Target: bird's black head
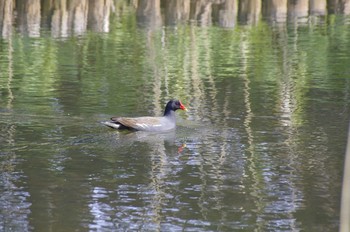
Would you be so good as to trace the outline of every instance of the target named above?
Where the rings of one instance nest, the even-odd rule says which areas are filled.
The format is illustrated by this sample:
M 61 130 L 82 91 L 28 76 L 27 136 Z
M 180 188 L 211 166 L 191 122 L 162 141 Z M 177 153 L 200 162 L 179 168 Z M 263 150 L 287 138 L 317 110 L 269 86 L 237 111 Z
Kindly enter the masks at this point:
M 185 106 L 182 104 L 180 100 L 170 100 L 167 104 L 165 110 L 164 115 L 167 115 L 172 112 L 170 111 L 175 111 L 179 109 L 183 110 L 187 110 Z

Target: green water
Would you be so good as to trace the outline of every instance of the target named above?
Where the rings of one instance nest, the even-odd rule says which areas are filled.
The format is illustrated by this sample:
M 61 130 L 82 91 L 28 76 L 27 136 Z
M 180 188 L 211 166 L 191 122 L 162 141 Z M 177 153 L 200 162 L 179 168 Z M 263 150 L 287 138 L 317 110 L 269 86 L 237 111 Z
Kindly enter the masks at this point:
M 350 87 L 350 31 L 349 18 L 342 15 L 331 15 L 308 19 L 308 23 L 298 23 L 292 20 L 276 24 L 262 18 L 254 24 L 243 23 L 227 28 L 216 22 L 208 25 L 188 21 L 157 25 L 140 24 L 136 8 L 126 3 L 110 12 L 108 31 L 100 31 L 92 27 L 80 34 L 73 32 L 57 34 L 42 15 L 40 31 L 35 36 L 20 30 L 20 25 L 15 25 L 9 36 L 3 36 L 0 42 L 0 229 L 4 231 L 275 231 L 334 231 L 338 230 L 342 173 L 349 117 Z M 178 126 L 176 131 L 168 133 L 119 133 L 99 123 L 115 115 L 126 116 L 160 115 L 166 102 L 172 98 L 180 98 L 189 111 L 177 112 Z

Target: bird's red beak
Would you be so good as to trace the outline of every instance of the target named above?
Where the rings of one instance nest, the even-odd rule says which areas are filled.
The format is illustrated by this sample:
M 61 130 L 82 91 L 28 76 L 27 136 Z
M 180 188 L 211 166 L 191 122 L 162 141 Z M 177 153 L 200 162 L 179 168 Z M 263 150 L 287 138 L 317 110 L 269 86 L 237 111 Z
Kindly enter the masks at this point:
M 180 109 L 186 111 L 187 111 L 187 109 L 180 101 Z

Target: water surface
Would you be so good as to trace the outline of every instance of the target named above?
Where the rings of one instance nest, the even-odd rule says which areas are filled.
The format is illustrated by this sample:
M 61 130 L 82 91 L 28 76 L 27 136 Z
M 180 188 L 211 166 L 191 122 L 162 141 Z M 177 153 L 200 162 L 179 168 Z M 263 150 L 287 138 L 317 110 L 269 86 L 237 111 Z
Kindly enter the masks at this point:
M 159 18 L 144 19 L 136 5 L 116 4 L 108 17 L 108 25 L 87 26 L 86 31 L 80 31 L 73 26 L 64 31 L 44 22 L 50 16 L 42 14 L 40 30 L 30 29 L 28 33 L 17 28 L 0 39 L 0 229 L 6 231 L 70 231 L 74 230 L 109 231 L 234 231 L 337 231 L 339 222 L 340 194 L 349 110 L 350 37 L 349 18 L 343 15 L 309 16 L 302 20 L 285 17 L 283 23 L 272 14 L 252 22 L 243 18 L 231 24 L 222 24 L 229 21 L 215 21 L 211 24 L 201 19 L 176 21 L 169 12 L 163 10 L 164 24 L 159 23 Z M 168 133 L 128 133 L 111 130 L 99 123 L 115 115 L 127 116 L 160 115 L 166 102 L 172 98 L 179 98 L 188 107 L 188 112 L 178 112 L 178 129 Z

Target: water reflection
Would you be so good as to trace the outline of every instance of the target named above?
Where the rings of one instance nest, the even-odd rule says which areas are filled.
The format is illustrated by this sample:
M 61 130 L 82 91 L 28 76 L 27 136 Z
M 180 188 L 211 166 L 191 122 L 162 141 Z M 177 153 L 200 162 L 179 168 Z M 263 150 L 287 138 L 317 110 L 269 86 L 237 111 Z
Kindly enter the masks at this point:
M 95 224 L 90 225 L 91 228 L 116 228 L 146 230 L 174 230 L 180 228 L 203 228 L 203 226 L 210 226 L 210 222 L 202 221 L 202 217 L 209 218 L 217 214 L 225 221 L 225 214 L 236 201 L 232 202 L 232 198 L 228 196 L 233 188 L 239 192 L 238 197 L 244 192 L 243 180 L 241 180 L 244 163 L 241 162 L 239 156 L 227 155 L 240 150 L 241 145 L 236 143 L 234 139 L 237 135 L 235 131 L 223 131 L 212 128 L 202 128 L 197 126 L 190 128 L 180 126 L 176 131 L 175 141 L 169 143 L 160 139 L 154 139 L 151 133 L 122 133 L 114 132 L 109 135 L 112 142 L 116 138 L 113 150 L 118 149 L 118 157 L 104 157 L 112 160 L 113 169 L 107 167 L 109 172 L 114 173 L 114 180 L 110 183 L 106 182 L 106 177 L 94 178 L 97 182 L 92 194 L 91 213 L 94 217 Z M 179 154 L 177 148 L 180 141 L 186 141 L 186 146 L 183 152 Z M 170 136 L 172 141 L 173 133 L 165 136 L 167 141 Z M 195 216 L 190 220 L 185 219 L 190 215 Z M 213 138 L 216 138 L 222 142 L 213 142 Z M 204 135 L 200 140 L 198 134 Z M 133 148 L 131 148 L 125 144 L 131 144 Z M 238 208 L 233 211 L 240 212 Z M 157 134 L 153 135 L 159 138 Z M 221 196 L 218 191 L 222 192 Z
M 163 190 L 167 185 L 164 181 L 171 176 L 176 174 L 171 168 L 179 156 L 177 146 L 175 143 L 175 131 L 161 134 L 145 132 L 126 133 L 113 131 L 108 136 L 112 144 L 111 149 L 118 149 L 120 154 L 125 154 L 118 157 L 115 170 L 108 169 L 108 172 L 112 172 L 114 176 L 115 184 L 110 185 L 105 182 L 105 178 L 96 178 L 97 186 L 103 185 L 105 187 L 95 187 L 93 190 L 91 207 L 91 213 L 95 219 L 89 228 L 112 228 L 146 230 L 158 230 L 161 228 L 162 214 L 162 208 L 168 196 Z M 113 160 L 116 158 L 110 157 L 104 157 Z M 139 149 L 130 148 L 130 144 L 133 148 L 138 147 Z M 140 178 L 140 173 L 144 177 Z M 111 198 L 115 200 L 106 200 Z
M 349 114 L 348 48 L 349 30 L 346 16 L 322 17 L 334 12 L 342 12 L 338 6 L 347 2 L 302 1 L 116 1 L 103 3 L 87 1 L 52 2 L 40 1 L 41 17 L 27 19 L 22 15 L 18 30 L 3 31 L 8 39 L 0 41 L 0 132 L 1 204 L 5 210 L 0 214 L 10 229 L 27 230 L 128 230 L 187 230 L 229 231 L 241 229 L 248 231 L 283 230 L 322 230 L 333 231 L 337 228 L 343 148 Z M 164 103 L 171 97 L 181 98 L 190 111 L 178 113 L 178 127 L 175 133 L 158 134 L 140 133 L 123 134 L 110 130 L 98 123 L 111 115 L 158 115 L 163 111 Z M 20 12 L 39 11 L 30 7 L 27 2 Z M 72 38 L 62 40 L 52 39 L 49 35 Z M 89 4 L 102 4 L 91 9 Z M 222 27 L 237 27 L 233 31 Z M 152 7 L 160 7 L 152 12 Z
M 316 22 L 315 17 L 324 16 L 328 14 L 350 14 L 350 4 L 349 0 L 336 1 L 328 1 L 324 0 L 318 1 L 307 0 L 289 1 L 285 0 L 281 1 L 271 0 L 266 1 L 256 0 L 242 1 L 236 0 L 212 1 L 204 0 L 188 1 L 184 0 L 178 1 L 159 0 L 119 1 L 90 1 L 86 0 L 62 1 L 43 1 L 37 0 L 33 1 L 17 2 L 14 0 L 3 1 L 0 7 L 2 13 L 0 16 L 0 28 L 2 36 L 8 38 L 11 34 L 15 25 L 21 34 L 36 37 L 40 36 L 43 27 L 50 30 L 53 37 L 66 37 L 72 35 L 82 35 L 89 29 L 99 32 L 110 32 L 110 20 L 120 17 L 124 17 L 125 12 L 136 12 L 136 19 L 139 25 L 153 28 L 157 28 L 163 25 L 175 25 L 187 22 L 194 22 L 199 25 L 206 26 L 214 24 L 224 27 L 233 28 L 239 23 L 245 25 L 256 25 L 262 17 L 272 23 L 283 23 L 289 20 L 293 22 L 306 23 L 311 20 Z
M 0 141 L 2 148 L 0 152 L 0 195 L 1 193 L 0 202 L 0 216 L 1 220 L 0 225 L 0 230 L 5 231 L 10 229 L 27 231 L 31 229 L 28 216 L 31 212 L 30 207 L 32 205 L 30 201 L 30 194 L 28 191 L 27 187 L 20 184 L 26 181 L 23 172 L 18 171 L 16 167 L 20 164 L 21 160 L 19 160 L 16 154 L 15 143 L 16 126 L 14 124 L 4 125 L 1 122 L 0 127 L 0 133 L 1 131 Z

